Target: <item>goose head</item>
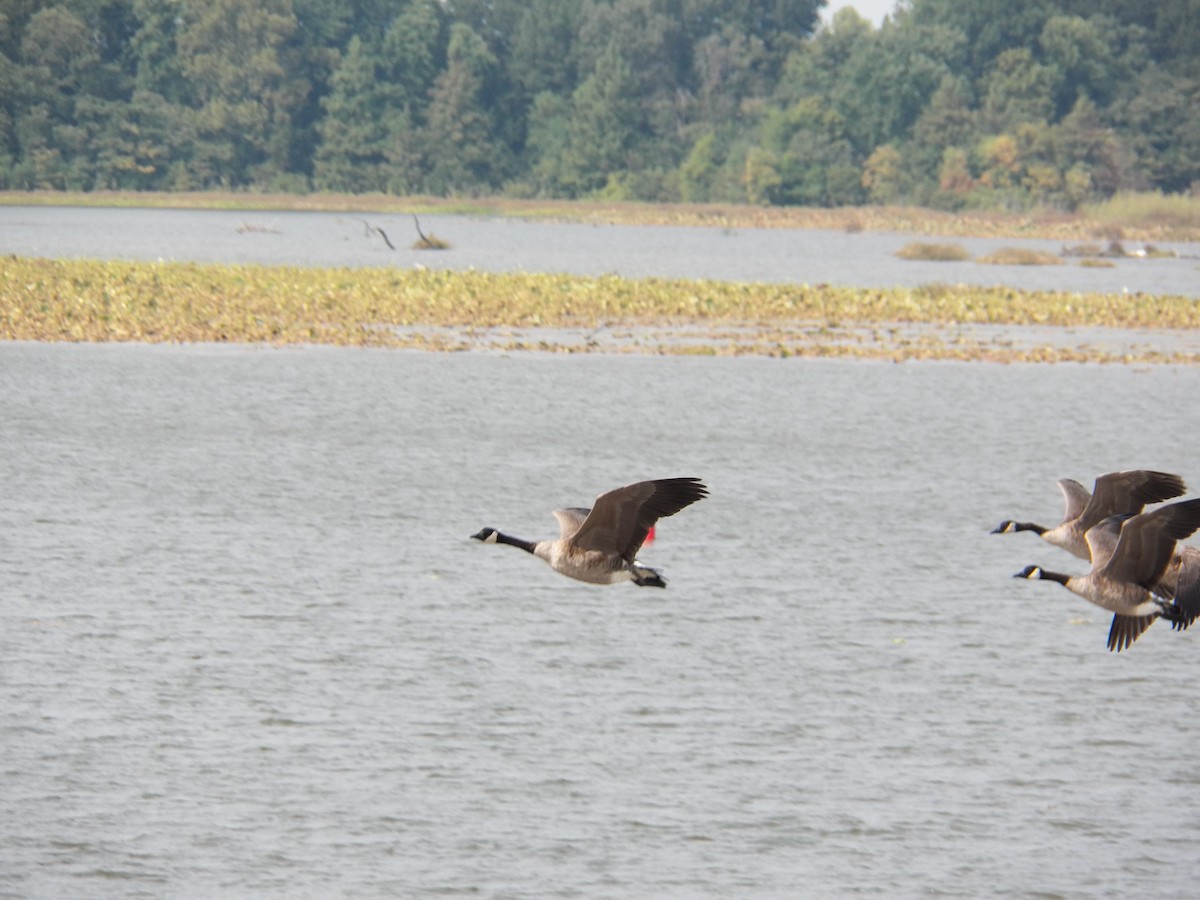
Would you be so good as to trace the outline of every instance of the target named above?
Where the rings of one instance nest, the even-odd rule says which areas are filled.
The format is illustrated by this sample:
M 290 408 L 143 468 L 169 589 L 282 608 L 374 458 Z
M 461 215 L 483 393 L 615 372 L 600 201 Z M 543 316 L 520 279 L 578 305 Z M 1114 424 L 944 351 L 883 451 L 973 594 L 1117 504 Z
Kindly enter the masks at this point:
M 1013 575 L 1014 578 L 1023 578 L 1033 580 L 1042 579 L 1042 570 L 1040 566 L 1034 565 L 1027 565 L 1019 572 Z
M 487 543 L 497 543 L 499 533 L 495 528 L 485 527 L 475 534 L 471 535 L 471 538 Z

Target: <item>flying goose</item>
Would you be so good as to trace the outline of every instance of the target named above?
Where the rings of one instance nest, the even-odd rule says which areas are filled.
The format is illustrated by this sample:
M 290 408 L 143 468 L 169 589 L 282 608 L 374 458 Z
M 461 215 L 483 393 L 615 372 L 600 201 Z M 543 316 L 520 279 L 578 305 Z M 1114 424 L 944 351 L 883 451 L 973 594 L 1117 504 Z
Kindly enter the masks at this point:
M 1119 651 L 1129 646 L 1160 616 L 1173 622 L 1190 624 L 1199 615 L 1197 591 L 1189 591 L 1188 596 L 1172 603 L 1152 591 L 1170 564 L 1177 541 L 1184 539 L 1200 528 L 1200 498 L 1163 506 L 1141 514 L 1108 517 L 1086 532 L 1092 567 L 1087 575 L 1075 576 L 1049 571 L 1035 565 L 1028 566 L 1012 577 L 1055 581 L 1079 596 L 1114 613 L 1107 644 L 1110 651 Z
M 709 495 L 706 486 L 697 478 L 682 477 L 637 482 L 605 492 L 597 497 L 593 508 L 565 508 L 552 511 L 561 527 L 561 536 L 555 540 L 530 541 L 508 535 L 488 526 L 470 537 L 486 543 L 502 543 L 518 547 L 544 560 L 557 572 L 578 580 L 595 584 L 610 584 L 631 579 L 638 586 L 666 587 L 666 583 L 657 570 L 637 563 L 636 556 L 650 529 L 659 518 L 670 516 Z
M 1050 544 L 1060 547 L 1085 560 L 1092 560 L 1085 535 L 1090 528 L 1109 516 L 1138 514 L 1150 503 L 1156 503 L 1182 495 L 1187 490 L 1180 476 L 1149 470 L 1130 470 L 1100 475 L 1095 482 L 1094 491 L 1090 494 L 1082 484 L 1071 479 L 1061 479 L 1057 482 L 1065 501 L 1065 517 L 1059 525 L 1049 528 L 1034 523 L 1005 520 L 993 530 L 992 534 L 1033 531 Z

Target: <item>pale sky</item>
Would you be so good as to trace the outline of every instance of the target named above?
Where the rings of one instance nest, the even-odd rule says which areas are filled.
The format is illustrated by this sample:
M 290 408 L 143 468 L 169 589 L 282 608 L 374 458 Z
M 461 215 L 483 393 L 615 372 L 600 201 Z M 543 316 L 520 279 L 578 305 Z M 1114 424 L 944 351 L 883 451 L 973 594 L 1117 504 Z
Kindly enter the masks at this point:
M 895 6 L 895 0 L 829 0 L 822 14 L 822 21 L 829 22 L 836 11 L 847 6 L 853 7 L 862 17 L 872 22 L 875 27 L 879 27 L 885 15 L 892 13 Z

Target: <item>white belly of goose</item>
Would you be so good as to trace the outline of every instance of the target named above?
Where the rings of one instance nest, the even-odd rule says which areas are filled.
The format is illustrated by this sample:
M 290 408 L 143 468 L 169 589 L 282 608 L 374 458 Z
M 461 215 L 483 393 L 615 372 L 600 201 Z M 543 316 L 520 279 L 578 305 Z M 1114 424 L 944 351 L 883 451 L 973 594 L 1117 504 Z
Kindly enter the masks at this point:
M 563 541 L 546 541 L 538 544 L 535 548 L 535 555 L 544 560 L 557 572 L 580 581 L 597 584 L 612 584 L 633 579 L 633 572 L 621 558 L 599 551 L 587 551 L 564 545 Z

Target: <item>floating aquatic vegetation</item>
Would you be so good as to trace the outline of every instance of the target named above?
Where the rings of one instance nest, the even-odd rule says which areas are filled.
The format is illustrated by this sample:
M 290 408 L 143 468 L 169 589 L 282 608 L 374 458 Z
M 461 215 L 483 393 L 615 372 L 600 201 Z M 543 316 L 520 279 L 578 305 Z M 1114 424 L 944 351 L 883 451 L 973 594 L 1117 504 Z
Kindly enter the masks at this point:
M 991 254 L 978 258 L 978 262 L 987 264 L 1032 266 L 1037 265 L 1060 265 L 1063 261 L 1059 256 L 1047 252 L 1017 247 L 1005 247 L 997 250 Z
M 991 325 L 1200 331 L 1200 304 L 1183 297 L 1031 291 L 939 284 L 912 289 L 863 290 L 826 285 L 746 284 L 680 279 L 635 279 L 544 274 L 288 267 L 46 260 L 0 257 L 0 340 L 309 343 L 459 349 L 506 346 L 574 352 L 614 352 L 848 356 L 905 359 L 1057 360 L 1078 359 L 1121 361 L 1127 354 L 1084 347 L 1017 347 Z M 1189 350 L 1132 353 L 1136 360 L 1195 362 Z M 955 329 L 976 328 L 969 336 Z
M 969 259 L 969 255 L 965 248 L 957 244 L 916 242 L 905 245 L 893 255 L 899 258 L 908 260 L 931 261 L 963 261 Z

